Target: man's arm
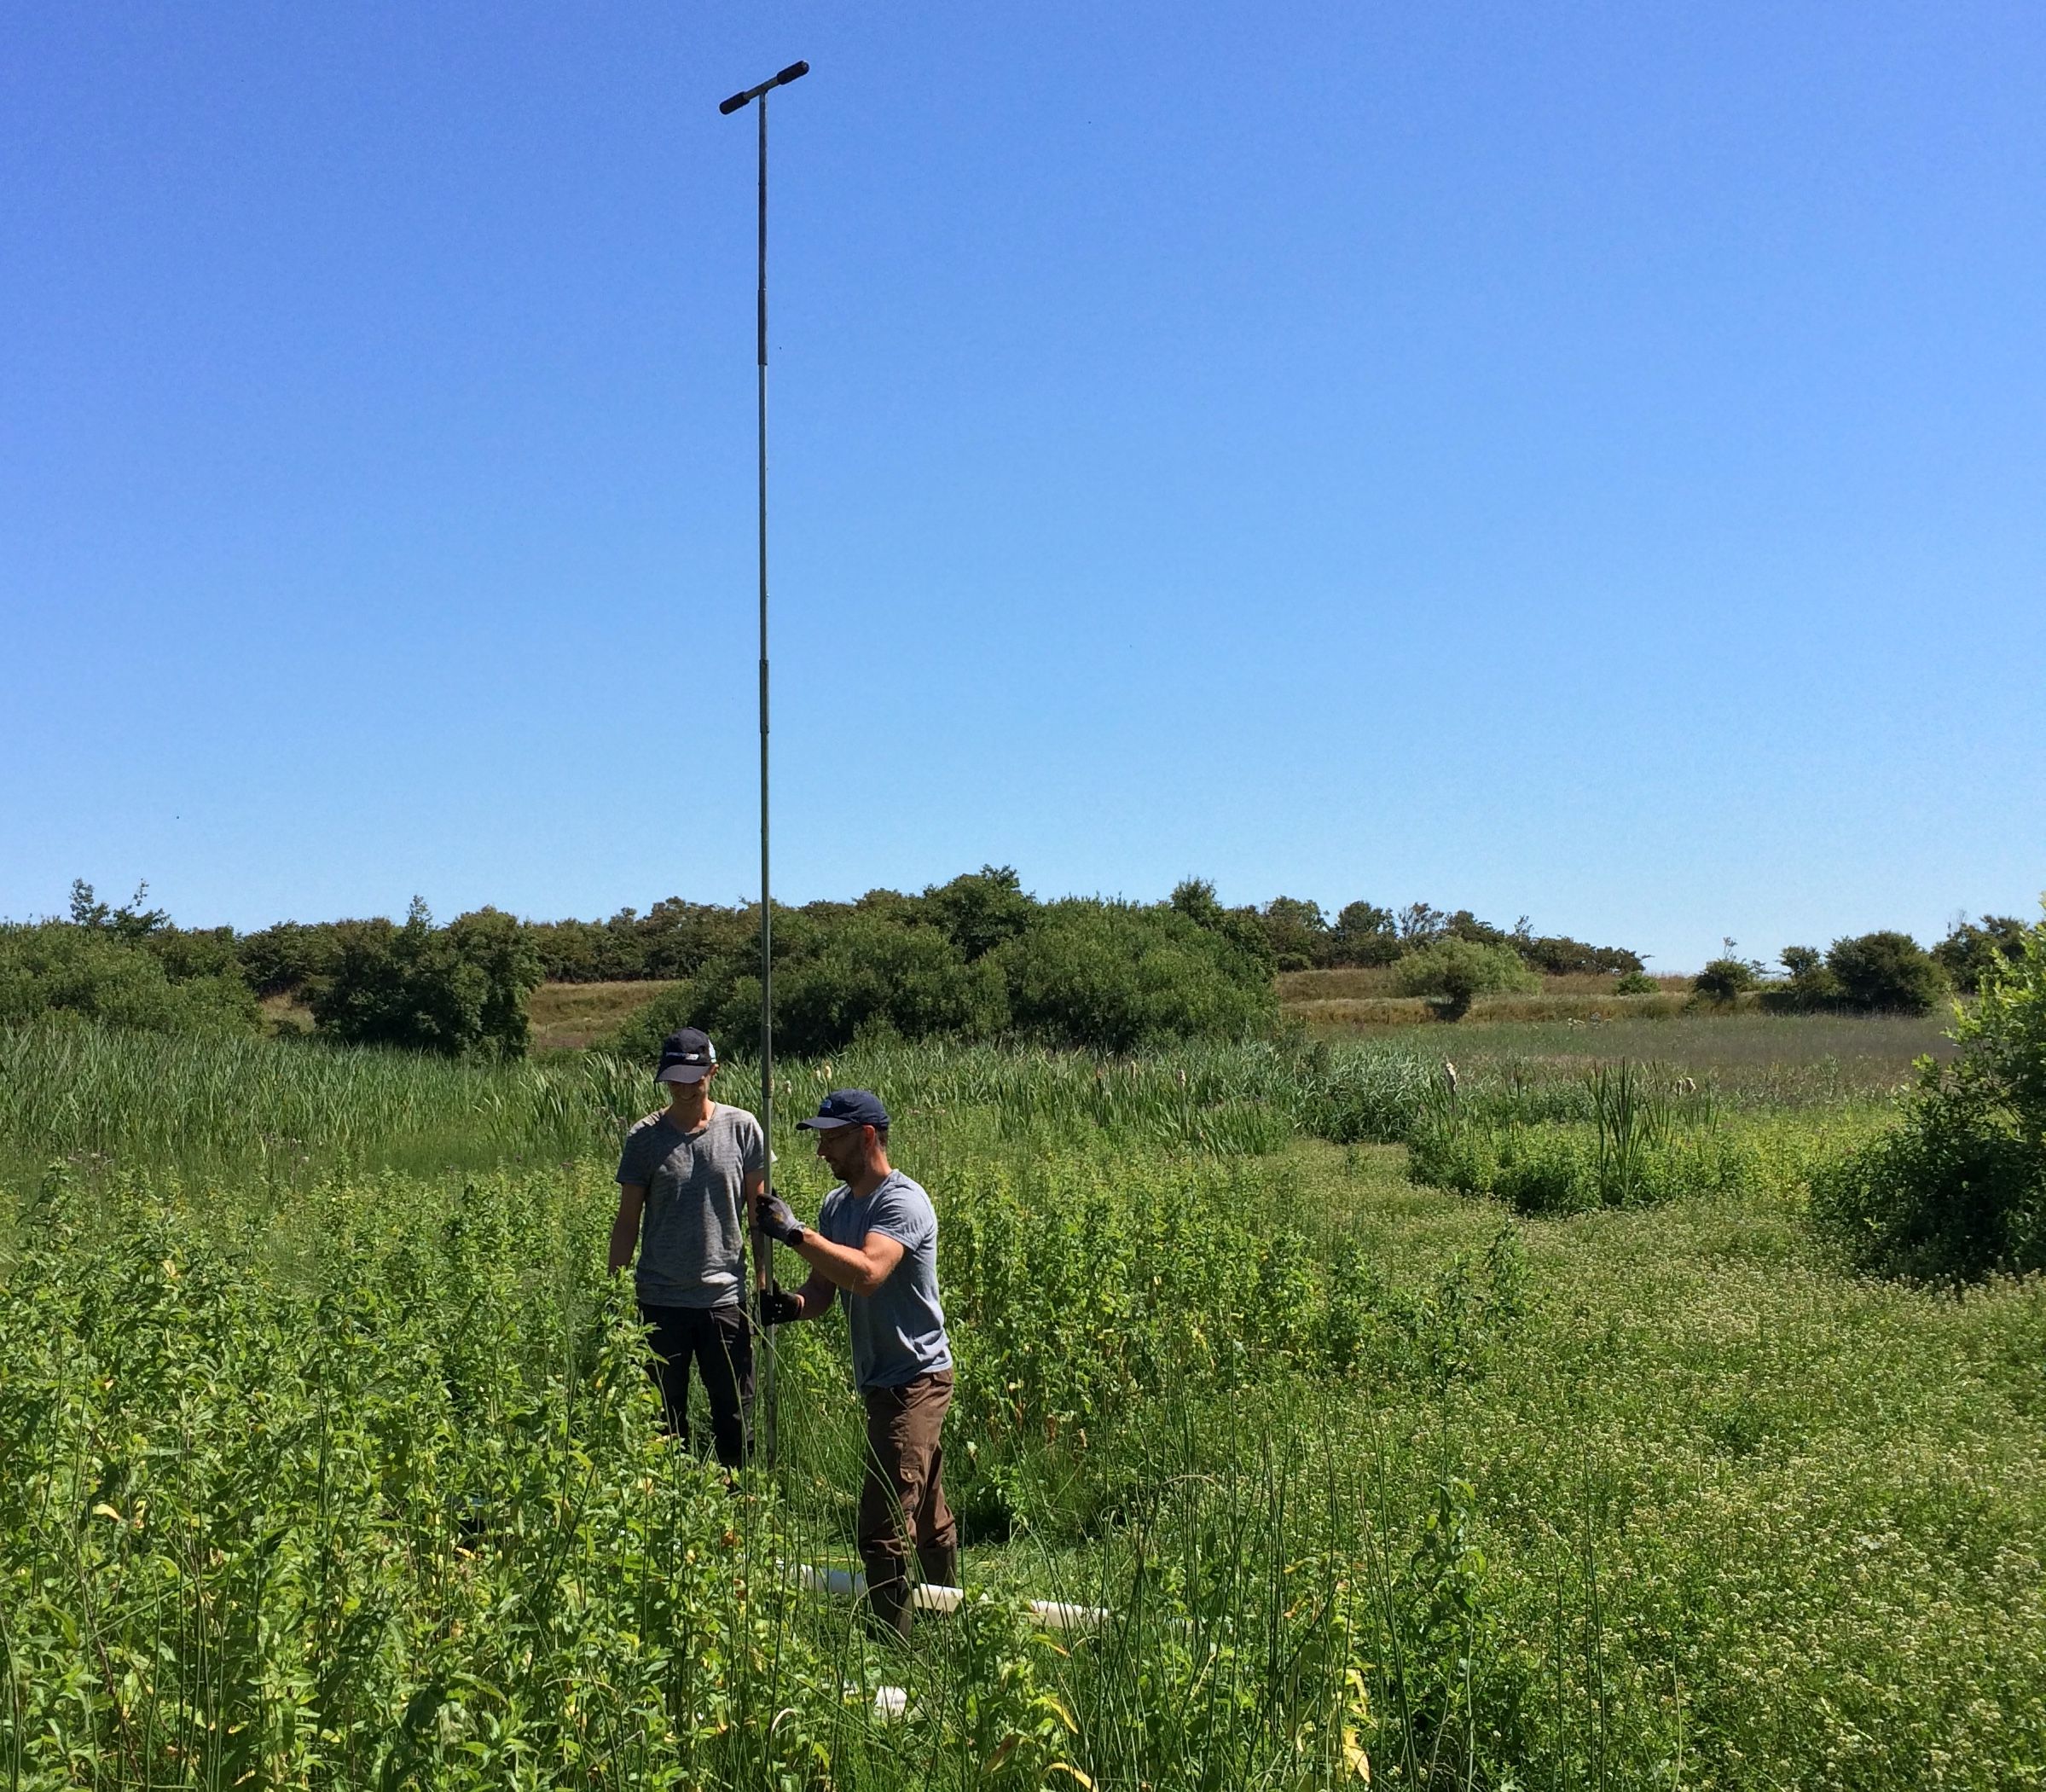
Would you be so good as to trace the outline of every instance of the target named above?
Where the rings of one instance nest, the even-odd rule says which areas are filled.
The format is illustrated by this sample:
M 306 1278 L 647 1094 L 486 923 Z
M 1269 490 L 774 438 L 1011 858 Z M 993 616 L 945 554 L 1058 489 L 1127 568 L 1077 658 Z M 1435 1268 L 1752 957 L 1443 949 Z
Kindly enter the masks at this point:
M 832 1286 L 864 1296 L 876 1293 L 903 1257 L 906 1248 L 901 1241 L 871 1229 L 858 1249 L 836 1244 L 813 1229 L 805 1228 L 797 1242 L 791 1246 L 813 1268 L 812 1282 L 820 1278 Z
M 646 1191 L 645 1185 L 620 1183 L 618 1209 L 611 1227 L 608 1256 L 608 1271 L 614 1277 L 630 1263 L 639 1241 L 641 1217 Z
M 820 1273 L 813 1273 L 800 1289 L 793 1292 L 793 1297 L 797 1303 L 797 1318 L 806 1320 L 818 1319 L 830 1311 L 834 1302 L 836 1291 L 832 1284 Z

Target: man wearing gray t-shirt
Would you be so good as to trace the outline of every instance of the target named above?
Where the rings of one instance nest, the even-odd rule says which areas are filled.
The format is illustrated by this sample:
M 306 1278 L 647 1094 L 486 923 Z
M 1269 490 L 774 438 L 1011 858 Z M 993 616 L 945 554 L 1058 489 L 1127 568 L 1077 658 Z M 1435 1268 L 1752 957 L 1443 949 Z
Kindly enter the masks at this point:
M 739 1467 L 751 1450 L 751 1412 L 754 1388 L 751 1332 L 746 1308 L 745 1234 L 752 1199 L 764 1189 L 767 1152 L 762 1130 L 754 1115 L 710 1099 L 717 1058 L 707 1035 L 687 1027 L 668 1036 L 656 1077 L 669 1091 L 669 1107 L 636 1123 L 625 1140 L 617 1174 L 621 1197 L 610 1240 L 609 1268 L 615 1276 L 639 1254 L 635 1284 L 642 1316 L 652 1328 L 650 1372 L 661 1394 L 667 1424 L 687 1446 L 689 1367 L 693 1361 L 710 1399 L 716 1454 L 727 1470 Z
M 942 1427 L 953 1388 L 953 1365 L 936 1276 L 936 1217 L 925 1191 L 889 1163 L 887 1110 L 869 1091 L 842 1090 L 827 1094 L 816 1116 L 798 1124 L 816 1133 L 818 1153 L 840 1181 L 823 1201 L 815 1230 L 802 1227 L 782 1200 L 763 1192 L 756 1203 L 762 1230 L 795 1250 L 812 1268 L 806 1283 L 792 1294 L 773 1289 L 762 1304 L 768 1324 L 815 1318 L 829 1309 L 839 1291 L 845 1295 L 855 1382 L 867 1409 L 867 1465 L 859 1505 L 858 1537 L 872 1611 L 881 1623 L 906 1634 L 910 1609 L 906 1556 L 913 1540 L 924 1581 L 958 1586 L 957 1532 L 942 1488 Z

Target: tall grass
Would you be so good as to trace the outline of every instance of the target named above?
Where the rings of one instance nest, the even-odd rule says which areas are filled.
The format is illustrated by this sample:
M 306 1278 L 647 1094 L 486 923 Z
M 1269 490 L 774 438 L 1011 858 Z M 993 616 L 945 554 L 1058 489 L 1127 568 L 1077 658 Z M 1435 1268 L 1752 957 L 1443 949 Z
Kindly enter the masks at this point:
M 1015 1053 L 877 1048 L 786 1070 L 784 1119 L 834 1083 L 876 1086 L 897 1112 L 898 1156 L 934 1192 L 961 1383 L 946 1444 L 977 1603 L 901 1650 L 868 1644 L 849 1611 L 799 1594 L 795 1564 L 849 1559 L 861 1440 L 839 1330 L 807 1325 L 780 1335 L 780 1458 L 737 1495 L 660 1439 L 626 1288 L 600 1273 L 617 1123 L 653 1103 L 644 1067 L 588 1063 L 480 1069 L 273 1046 L 268 1057 L 133 1054 L 79 1035 L 6 1044 L 5 1138 L 32 1165 L 7 1180 L 17 1221 L 0 1267 L 0 1781 L 13 1786 L 1173 1786 L 1452 1787 L 2014 1785 L 2046 1765 L 2046 1448 L 2031 1419 L 2046 1293 L 1997 1286 L 1962 1302 L 1836 1281 L 1800 1259 L 1790 1208 L 1713 1197 L 1515 1228 L 1499 1207 L 1404 1186 L 1397 1153 L 1316 1142 L 1466 1131 L 1567 1137 L 1622 1182 L 1692 1136 L 1764 1122 L 1666 1068 L 1466 1064 L 1457 1092 L 1420 1056 L 1289 1046 L 1118 1064 Z M 1051 1647 L 1017 1617 L 1021 1592 L 1109 1607 L 1105 1627 Z M 782 1181 L 807 1211 L 824 1177 L 785 1137 Z M 469 1128 L 507 1161 L 447 1173 Z M 875 1714 L 882 1683 L 907 1690 L 902 1721 Z
M 558 1159 L 586 1151 L 648 1102 L 643 1077 L 605 1058 L 484 1064 L 384 1051 L 237 1038 L 130 1033 L 93 1025 L 0 1028 L 0 1143 L 23 1153 L 102 1155 L 137 1167 L 264 1162 L 286 1169 L 313 1157 L 407 1168 L 479 1166 L 516 1156 Z
M 1411 1138 L 1444 1087 L 1440 1052 L 1459 1053 L 1459 1113 L 1497 1126 L 1598 1121 L 1589 1073 L 1640 1044 L 1675 1049 L 1641 1074 L 1683 1082 L 1723 1110 L 1766 1112 L 1887 1100 L 1904 1058 L 1938 1036 L 1928 1023 L 1755 1018 L 1637 1029 L 1433 1029 L 1424 1048 L 1404 1040 L 1360 1045 L 1299 1041 L 1187 1048 L 1122 1059 L 979 1045 L 858 1045 L 828 1062 L 785 1064 L 778 1076 L 777 1113 L 785 1128 L 828 1086 L 872 1087 L 913 1127 L 970 1113 L 1016 1139 L 1052 1137 L 1078 1130 L 1220 1154 L 1269 1154 L 1301 1133 L 1345 1143 L 1395 1143 Z M 125 1033 L 90 1025 L 0 1029 L 0 1150 L 20 1160 L 85 1155 L 161 1168 L 235 1163 L 286 1174 L 339 1162 L 422 1170 L 560 1159 L 611 1148 L 625 1122 L 659 1105 L 646 1068 L 597 1052 L 496 1065 L 304 1043 Z M 758 1107 L 757 1071 L 739 1057 L 720 1072 L 722 1099 Z M 777 1147 L 800 1149 L 792 1132 Z

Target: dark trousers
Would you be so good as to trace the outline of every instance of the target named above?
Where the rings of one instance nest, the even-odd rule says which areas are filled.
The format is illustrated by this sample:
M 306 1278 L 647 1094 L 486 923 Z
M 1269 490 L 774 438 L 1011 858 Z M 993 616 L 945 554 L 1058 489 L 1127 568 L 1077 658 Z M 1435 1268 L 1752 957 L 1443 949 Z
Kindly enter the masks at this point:
M 869 1600 L 877 1618 L 899 1631 L 907 1631 L 909 1612 L 906 1556 L 913 1545 L 923 1580 L 952 1586 L 959 1584 L 956 1526 L 942 1485 L 942 1426 L 953 1392 L 953 1374 L 948 1370 L 922 1376 L 904 1387 L 867 1390 L 864 1396 L 867 1411 L 867 1464 L 858 1509 L 858 1544 L 867 1575 Z
M 687 1415 L 690 1365 L 693 1361 L 709 1397 L 716 1459 L 727 1469 L 738 1469 L 750 1453 L 755 1384 L 751 1321 L 743 1303 L 704 1309 L 658 1306 L 641 1302 L 640 1311 L 652 1328 L 649 1372 L 662 1396 L 668 1429 L 687 1447 L 689 1438 Z

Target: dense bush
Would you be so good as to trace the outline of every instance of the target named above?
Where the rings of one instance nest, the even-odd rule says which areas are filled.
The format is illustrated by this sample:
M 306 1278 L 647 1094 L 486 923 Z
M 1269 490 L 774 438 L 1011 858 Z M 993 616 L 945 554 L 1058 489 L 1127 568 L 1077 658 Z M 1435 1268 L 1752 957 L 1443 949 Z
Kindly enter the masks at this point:
M 889 916 L 871 902 L 821 914 L 816 908 L 777 918 L 775 966 L 777 1045 L 794 1054 L 831 1053 L 859 1038 L 978 1040 L 1009 1036 L 1058 1046 L 1112 1053 L 1186 1039 L 1235 1039 L 1269 1030 L 1277 1012 L 1264 960 L 1237 945 L 1227 928 L 1207 926 L 1171 904 L 1141 908 L 1081 898 L 1033 907 L 1029 917 L 998 901 L 999 890 L 962 890 L 953 884 L 950 928 Z M 665 1031 L 687 1022 L 735 1041 L 751 1037 L 758 1016 L 757 950 L 747 946 L 726 954 L 641 1012 L 619 1037 L 622 1050 L 646 1056 Z
M 236 942 L 237 957 L 245 977 L 260 995 L 277 995 L 302 991 L 331 971 L 338 959 L 343 930 L 370 925 L 355 920 L 313 924 L 285 922 L 242 936 Z
M 73 923 L 48 922 L 25 925 L 0 924 L 0 1024 L 25 1023 L 55 1015 L 151 1031 L 236 1032 L 254 1030 L 259 1018 L 256 1000 L 237 971 L 230 970 L 173 977 L 163 958 L 136 939 L 125 939 L 114 931 Z
M 1787 976 L 1764 989 L 1761 1000 L 1765 1008 L 1776 1012 L 1821 1012 L 1840 1007 L 1841 988 L 1818 948 L 1795 945 L 1785 948 L 1779 958 Z
M 2026 923 L 2017 917 L 1983 914 L 1976 924 L 1957 919 L 1945 937 L 1932 948 L 1932 954 L 1956 990 L 1968 995 L 1975 994 L 1997 954 L 2011 958 L 2022 950 Z
M 1276 1002 L 1261 962 L 1239 949 L 1227 936 L 1202 927 L 1168 906 L 1147 908 L 1073 899 L 1050 905 L 1034 933 L 1000 949 L 1012 1025 L 1023 1037 L 1108 1052 L 1123 1052 L 1179 1040 L 1237 1038 L 1266 1029 L 1276 1020 Z
M 337 948 L 332 964 L 310 988 L 310 1004 L 320 1030 L 342 1043 L 394 1046 L 451 1055 L 522 1056 L 528 1041 L 527 1000 L 542 978 L 538 958 L 515 918 L 489 908 L 461 917 L 445 929 L 435 928 L 424 902 L 415 897 L 402 927 L 383 919 L 342 924 L 336 929 Z
M 1759 967 L 1754 961 L 1733 956 L 1730 949 L 1727 954 L 1709 962 L 1694 979 L 1694 991 L 1698 997 L 1712 1003 L 1730 1004 L 1757 987 L 1760 980 Z
M 1533 990 L 1540 987 L 1538 977 L 1510 947 L 1475 942 L 1452 936 L 1444 937 L 1403 956 L 1394 967 L 1394 986 L 1401 995 L 1433 997 L 1443 1018 L 1461 1018 L 1478 995 Z
M 1423 902 L 1411 903 L 1396 913 L 1361 900 L 1343 907 L 1332 925 L 1313 901 L 1279 896 L 1260 910 L 1239 911 L 1255 916 L 1277 970 L 1382 966 L 1440 940 L 1508 949 L 1533 969 L 1550 974 L 1641 971 L 1644 961 L 1627 948 L 1591 946 L 1565 936 L 1535 936 L 1523 916 L 1510 931 L 1481 920 L 1468 909 L 1446 913 Z M 1212 902 L 1213 886 L 1200 885 Z
M 1826 967 L 1838 988 L 1840 1005 L 1859 1011 L 1921 1014 L 1929 1012 L 1946 993 L 1945 977 L 1935 960 L 1906 933 L 1884 931 L 1835 941 L 1827 954 Z
M 989 961 L 970 964 L 952 940 L 936 926 L 897 926 L 855 909 L 835 926 L 818 926 L 814 916 L 798 916 L 777 932 L 775 1022 L 778 1049 L 797 1056 L 836 1050 L 854 1038 L 981 1038 L 996 1036 L 1007 1026 L 1006 991 L 1000 971 Z M 732 1044 L 752 1038 L 757 1028 L 760 997 L 757 948 L 726 951 L 695 977 L 649 1005 L 631 1022 L 621 1043 L 629 1053 L 649 1056 L 664 1034 L 681 1024 L 696 1024 Z
M 2046 919 L 2026 930 L 2018 954 L 1991 966 L 1973 1011 L 1960 1013 L 1953 1032 L 1961 1054 L 1950 1066 L 1925 1060 L 1898 1128 L 1820 1174 L 1814 1180 L 1811 1207 L 1814 1223 L 1858 1267 L 1938 1280 L 2046 1269 Z

